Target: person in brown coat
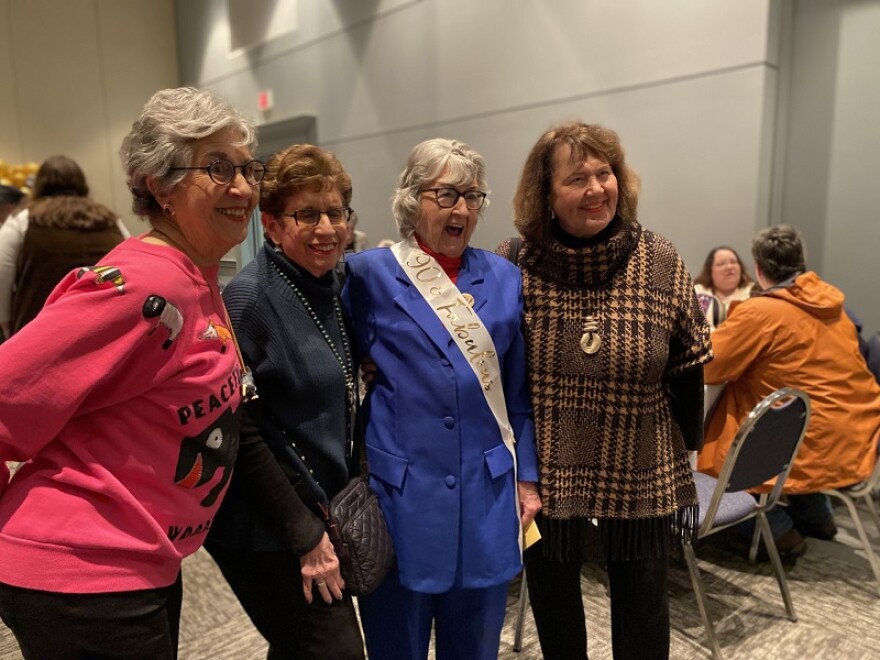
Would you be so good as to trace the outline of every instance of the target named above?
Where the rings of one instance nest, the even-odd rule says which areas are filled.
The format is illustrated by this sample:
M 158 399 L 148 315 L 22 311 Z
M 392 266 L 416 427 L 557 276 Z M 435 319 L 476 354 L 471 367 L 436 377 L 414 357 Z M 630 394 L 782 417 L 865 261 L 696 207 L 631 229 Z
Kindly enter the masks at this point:
M 111 249 L 124 239 L 116 214 L 103 205 L 88 198 L 89 189 L 84 174 L 76 162 L 65 156 L 54 156 L 47 159 L 37 172 L 34 193 L 34 200 L 27 205 L 28 223 L 18 254 L 12 289 L 12 298 L 10 310 L 10 330 L 13 335 L 35 317 L 58 282 L 72 269 L 96 263 Z

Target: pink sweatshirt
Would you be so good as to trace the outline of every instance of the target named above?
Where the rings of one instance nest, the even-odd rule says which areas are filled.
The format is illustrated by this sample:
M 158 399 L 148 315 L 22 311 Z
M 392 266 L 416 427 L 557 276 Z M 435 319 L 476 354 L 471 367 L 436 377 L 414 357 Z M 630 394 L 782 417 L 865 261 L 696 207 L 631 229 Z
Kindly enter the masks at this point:
M 37 318 L 0 347 L 0 582 L 20 587 L 70 593 L 125 591 L 167 586 L 175 580 L 183 558 L 200 548 L 224 493 L 237 452 L 241 371 L 216 286 L 217 268 L 200 270 L 180 251 L 131 238 L 107 254 L 98 266 L 73 271 L 60 283 Z M 27 461 L 7 485 L 6 461 Z

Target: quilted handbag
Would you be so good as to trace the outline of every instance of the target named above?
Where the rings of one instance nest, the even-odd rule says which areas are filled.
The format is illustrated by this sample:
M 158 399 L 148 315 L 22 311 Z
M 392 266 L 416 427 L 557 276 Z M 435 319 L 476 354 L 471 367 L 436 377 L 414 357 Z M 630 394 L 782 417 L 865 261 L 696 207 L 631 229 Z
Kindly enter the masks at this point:
M 329 538 L 333 544 L 340 563 L 340 570 L 346 585 L 346 591 L 355 596 L 367 595 L 379 586 L 393 564 L 394 556 L 392 541 L 388 532 L 385 519 L 376 496 L 370 487 L 366 475 L 351 479 L 348 485 L 333 498 L 325 515 Z

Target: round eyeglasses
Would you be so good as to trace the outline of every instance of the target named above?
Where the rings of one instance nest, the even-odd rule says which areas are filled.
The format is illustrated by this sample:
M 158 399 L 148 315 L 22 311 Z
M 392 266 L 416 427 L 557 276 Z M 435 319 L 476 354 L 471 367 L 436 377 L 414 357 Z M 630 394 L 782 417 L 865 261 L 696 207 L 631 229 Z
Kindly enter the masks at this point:
M 248 184 L 252 186 L 258 185 L 263 179 L 265 172 L 265 165 L 260 161 L 255 159 L 248 161 L 242 165 L 235 165 L 230 161 L 226 159 L 216 159 L 207 166 L 197 167 L 178 167 L 170 168 L 170 171 L 181 170 L 201 170 L 207 172 L 212 181 L 220 185 L 226 185 L 232 182 L 235 176 L 236 170 L 240 170 Z
M 424 189 L 420 192 L 434 192 L 437 204 L 442 208 L 452 208 L 457 204 L 460 197 L 464 197 L 467 209 L 472 210 L 479 210 L 482 206 L 487 195 L 486 193 L 479 191 L 467 191 L 463 193 L 454 188 L 443 187 L 439 188 Z
M 282 213 L 283 216 L 293 218 L 298 226 L 314 227 L 318 225 L 322 215 L 326 215 L 331 224 L 335 225 L 348 221 L 352 213 L 351 207 L 335 207 L 324 210 L 310 209 L 299 210 L 289 213 Z

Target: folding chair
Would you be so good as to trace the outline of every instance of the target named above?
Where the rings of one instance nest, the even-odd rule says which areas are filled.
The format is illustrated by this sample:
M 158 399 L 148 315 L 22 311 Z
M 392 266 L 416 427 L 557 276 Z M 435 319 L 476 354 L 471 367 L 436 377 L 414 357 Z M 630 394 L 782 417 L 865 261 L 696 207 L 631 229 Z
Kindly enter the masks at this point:
M 802 390 L 783 388 L 767 396 L 751 411 L 738 431 L 727 456 L 718 479 L 694 472 L 700 506 L 699 527 L 695 538 L 701 539 L 746 520 L 755 518 L 764 540 L 780 589 L 789 620 L 797 620 L 781 561 L 765 513 L 776 505 L 808 425 L 810 414 L 809 398 Z M 708 615 L 705 591 L 691 539 L 683 539 L 683 550 L 700 613 L 714 657 L 720 660 L 722 656 L 713 625 Z M 776 479 L 770 493 L 757 500 L 748 491 Z
M 865 530 L 864 524 L 857 508 L 857 501 L 865 502 L 877 528 L 880 532 L 880 516 L 872 495 L 880 484 L 880 460 L 877 460 L 874 468 L 867 480 L 858 484 L 843 488 L 824 490 L 825 495 L 839 499 L 844 502 L 854 523 L 862 546 L 865 552 L 880 594 L 880 562 L 873 550 Z

